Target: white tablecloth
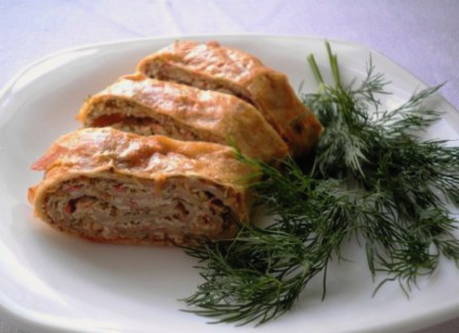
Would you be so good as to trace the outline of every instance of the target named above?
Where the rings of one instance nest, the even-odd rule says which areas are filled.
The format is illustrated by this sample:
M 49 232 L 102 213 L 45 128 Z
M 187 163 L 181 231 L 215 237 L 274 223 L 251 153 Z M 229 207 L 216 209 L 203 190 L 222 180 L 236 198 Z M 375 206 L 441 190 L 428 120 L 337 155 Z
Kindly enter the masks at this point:
M 431 86 L 448 81 L 441 93 L 454 105 L 459 108 L 459 0 L 399 0 L 375 1 L 361 0 L 357 1 L 245 0 L 185 0 L 179 1 L 117 0 L 0 0 L 0 87 L 17 71 L 36 59 L 61 49 L 83 44 L 147 36 L 208 33 L 230 33 L 251 32 L 255 33 L 312 35 L 361 43 L 381 52 L 397 62 Z M 459 319 L 419 332 L 459 332 Z M 15 328 L 9 326 L 4 322 L 0 322 L 0 333 L 18 332 Z

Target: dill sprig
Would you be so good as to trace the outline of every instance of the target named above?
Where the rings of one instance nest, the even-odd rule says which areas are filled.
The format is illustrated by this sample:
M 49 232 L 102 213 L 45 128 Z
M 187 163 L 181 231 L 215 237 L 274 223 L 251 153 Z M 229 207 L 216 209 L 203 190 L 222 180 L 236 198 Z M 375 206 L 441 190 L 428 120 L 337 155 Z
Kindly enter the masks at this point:
M 317 93 L 303 95 L 304 103 L 309 104 L 326 128 L 325 132 L 318 145 L 311 176 L 320 179 L 337 178 L 376 198 L 374 213 L 384 218 L 385 222 L 374 225 L 365 217 L 358 229 L 357 235 L 365 238 L 369 267 L 373 274 L 378 271 L 387 273 L 388 277 L 382 283 L 396 279 L 407 293 L 418 276 L 432 273 L 438 264 L 439 254 L 443 254 L 450 259 L 459 261 L 458 242 L 452 233 L 456 226 L 445 205 L 445 201 L 459 204 L 459 147 L 445 147 L 445 140 L 420 140 L 418 134 L 441 117 L 441 112 L 424 106 L 424 102 L 439 90 L 442 85 L 418 91 L 405 103 L 393 110 L 380 110 L 381 103 L 375 96 L 386 93 L 383 88 L 388 84 L 382 75 L 374 72 L 374 66 L 370 60 L 366 78 L 356 90 L 352 85 L 343 87 L 335 73 L 339 72 L 336 57 L 327 45 L 328 56 L 336 60 L 330 62 L 335 85 L 328 85 L 316 75 L 322 90 Z M 363 205 L 363 199 L 358 199 L 357 206 Z M 317 67 L 315 61 L 309 60 L 311 66 Z
M 257 166 L 263 173 L 263 180 L 253 184 L 254 190 L 259 193 L 258 202 L 264 204 L 270 213 L 283 212 L 270 225 L 264 228 L 244 224 L 235 238 L 227 241 L 210 241 L 198 248 L 190 248 L 186 250 L 188 254 L 201 260 L 200 270 L 205 282 L 200 285 L 196 293 L 185 300 L 187 304 L 199 308 L 190 311 L 198 314 L 216 318 L 215 322 L 236 322 L 244 324 L 254 321 L 261 324 L 286 312 L 291 308 L 305 286 L 318 273 L 324 271 L 333 253 L 338 251 L 342 242 L 347 234 L 346 225 L 342 219 L 342 209 L 348 210 L 346 193 L 337 192 L 334 181 L 327 182 L 317 181 L 304 175 L 296 163 L 290 159 L 285 160 L 282 167 L 292 171 L 287 175 L 282 171 L 264 163 L 241 156 L 243 161 Z M 308 201 L 308 205 L 296 204 L 301 198 Z M 329 203 L 326 211 L 322 211 L 325 201 Z M 277 200 L 282 194 L 286 194 L 281 200 Z
M 189 254 L 205 262 L 204 266 L 199 267 L 205 282 L 200 285 L 194 295 L 186 299 L 187 305 L 195 305 L 200 308 L 191 312 L 210 317 L 215 317 L 217 322 L 236 322 L 244 324 L 254 321 L 261 323 L 265 322 L 283 313 L 292 307 L 304 285 L 322 268 L 315 263 L 317 260 L 300 238 L 278 230 L 259 228 L 255 226 L 243 226 L 235 239 L 230 241 L 209 243 L 198 249 L 187 249 Z
M 258 201 L 273 218 L 273 222 L 266 227 L 242 225 L 237 236 L 231 240 L 205 242 L 201 247 L 186 249 L 188 254 L 200 260 L 199 269 L 204 280 L 193 295 L 184 300 L 192 308 L 187 311 L 214 318 L 214 322 L 254 323 L 261 324 L 280 316 L 291 308 L 311 279 L 320 274 L 323 280 L 323 298 L 326 293 L 327 266 L 333 260 L 339 260 L 341 247 L 347 241 L 358 240 L 366 254 L 369 269 L 375 278 L 378 272 L 385 276 L 375 289 L 375 293 L 388 281 L 397 281 L 407 296 L 419 276 L 431 275 L 438 265 L 441 255 L 459 264 L 459 242 L 454 235 L 456 225 L 446 206 L 447 202 L 459 205 L 459 148 L 446 146 L 445 140 L 422 140 L 417 135 L 442 116 L 439 111 L 426 107 L 424 102 L 442 86 L 425 89 L 416 93 L 405 103 L 393 110 L 383 110 L 378 95 L 387 94 L 385 88 L 388 84 L 381 73 L 376 73 L 370 57 L 367 75 L 358 86 L 355 80 L 348 85 L 342 83 L 337 57 L 326 42 L 326 47 L 333 80 L 332 85 L 325 82 L 313 55 L 308 56 L 308 62 L 319 86 L 317 93 L 302 94 L 303 102 L 312 109 L 325 128 L 316 150 L 312 166 L 309 170 L 291 158 L 287 158 L 275 167 L 239 154 L 240 161 L 255 166 L 259 173 L 251 185 Z

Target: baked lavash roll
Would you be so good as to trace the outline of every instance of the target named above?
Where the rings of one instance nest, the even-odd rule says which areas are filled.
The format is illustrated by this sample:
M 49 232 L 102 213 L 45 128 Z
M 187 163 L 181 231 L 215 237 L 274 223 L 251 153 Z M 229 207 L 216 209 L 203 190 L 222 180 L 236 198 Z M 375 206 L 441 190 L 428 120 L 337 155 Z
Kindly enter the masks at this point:
M 129 75 L 121 78 L 113 84 L 87 100 L 81 109 L 78 118 L 87 127 L 98 127 L 109 126 L 126 131 L 144 135 L 158 134 L 181 140 L 205 141 L 223 144 L 233 144 L 245 155 L 265 161 L 271 161 L 283 158 L 288 154 L 288 148 L 280 136 L 253 106 L 233 96 L 213 91 L 207 91 L 180 84 L 150 79 L 142 75 Z
M 36 186 L 29 189 L 29 199 L 34 206 L 36 215 L 57 229 L 88 239 L 102 242 L 135 244 L 190 245 L 203 238 L 220 239 L 233 236 L 238 224 L 248 221 L 249 203 L 247 188 L 243 181 L 253 170 L 235 158 L 233 149 L 219 144 L 175 140 L 162 136 L 141 136 L 106 127 L 81 129 L 63 136 L 56 141 L 45 154 L 31 168 L 46 171 L 43 180 Z
M 322 130 L 322 126 L 311 111 L 298 99 L 290 85 L 287 76 L 266 66 L 257 58 L 249 54 L 233 48 L 221 46 L 218 42 L 203 43 L 192 41 L 176 41 L 171 45 L 141 60 L 136 69 L 147 76 L 163 80 L 168 80 L 193 86 L 202 89 L 219 91 L 236 96 L 250 103 L 260 110 L 266 119 L 276 130 L 289 146 L 293 154 L 300 155 L 308 151 L 315 145 Z

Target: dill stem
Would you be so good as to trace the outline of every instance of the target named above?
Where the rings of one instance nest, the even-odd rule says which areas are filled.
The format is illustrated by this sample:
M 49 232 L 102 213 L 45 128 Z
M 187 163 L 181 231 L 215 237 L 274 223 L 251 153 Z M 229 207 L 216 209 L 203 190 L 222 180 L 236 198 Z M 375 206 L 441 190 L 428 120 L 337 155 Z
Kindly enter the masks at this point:
M 310 54 L 307 58 L 307 60 L 309 64 L 314 77 L 317 82 L 319 86 L 318 90 L 322 93 L 325 87 L 325 83 L 323 79 L 322 75 L 313 54 Z
M 341 77 L 338 64 L 337 55 L 332 53 L 331 47 L 329 42 L 327 40 L 325 43 L 331 70 L 333 78 L 336 88 L 342 90 Z

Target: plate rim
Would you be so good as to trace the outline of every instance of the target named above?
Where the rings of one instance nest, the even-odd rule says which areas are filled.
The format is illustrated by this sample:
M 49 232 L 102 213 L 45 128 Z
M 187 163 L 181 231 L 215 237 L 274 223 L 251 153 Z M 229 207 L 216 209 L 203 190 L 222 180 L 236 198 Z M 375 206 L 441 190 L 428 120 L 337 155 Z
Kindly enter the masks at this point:
M 151 41 L 181 39 L 192 39 L 247 38 L 292 39 L 304 40 L 329 41 L 333 44 L 341 44 L 377 55 L 393 65 L 397 66 L 406 75 L 413 80 L 418 82 L 421 88 L 427 88 L 428 84 L 404 67 L 381 52 L 358 42 L 304 34 L 293 35 L 289 34 L 238 33 L 226 33 L 220 34 L 203 33 L 199 34 L 164 34 L 152 37 L 126 38 L 103 42 L 88 43 L 61 49 L 43 56 L 19 69 L 3 86 L 0 90 L 0 109 L 7 100 L 8 93 L 23 76 L 30 70 L 51 59 L 70 53 L 92 48 L 99 48 L 115 46 L 119 44 L 126 44 Z M 19 328 L 28 330 L 32 329 L 47 332 L 79 332 L 84 329 L 92 330 L 87 327 L 80 327 L 77 331 L 68 320 L 57 322 L 20 309 L 13 304 L 6 304 L 3 299 L 0 305 L 0 314 L 3 320 L 12 323 Z M 387 324 L 374 326 L 358 330 L 360 332 L 376 329 L 387 332 L 397 329 L 422 329 L 458 317 L 459 309 L 459 301 L 451 305 L 446 305 L 428 314 L 419 314 L 397 320 Z M 457 111 L 456 107 L 445 98 L 441 93 L 437 93 L 443 103 L 453 110 Z

